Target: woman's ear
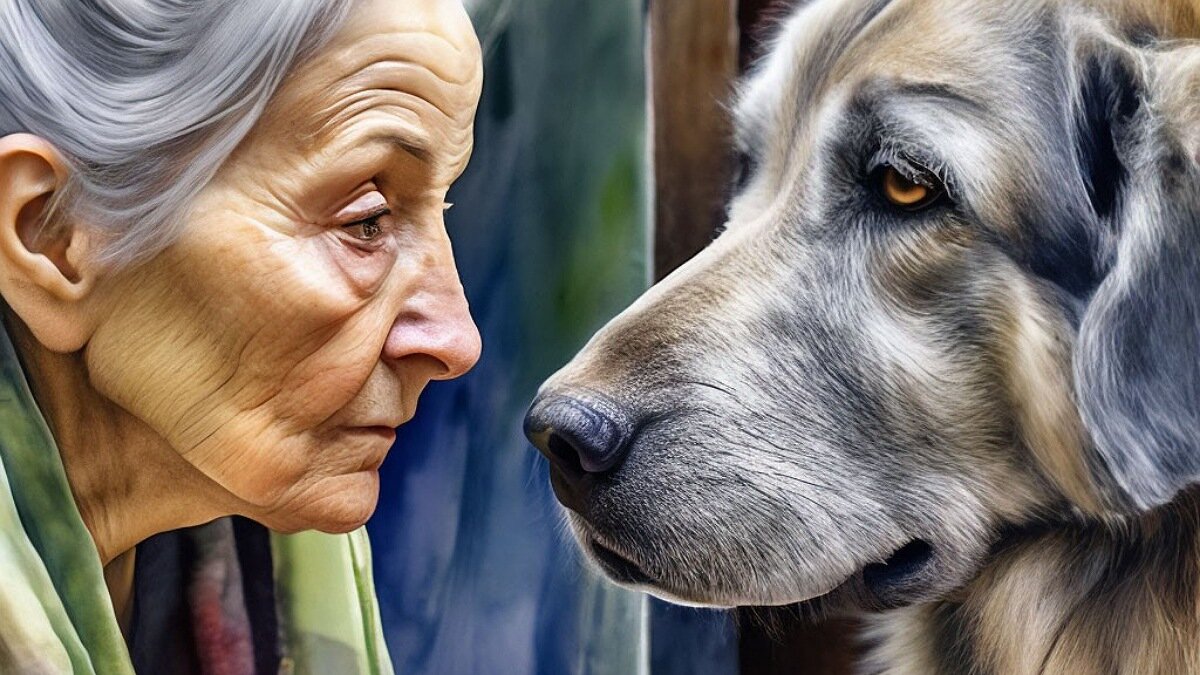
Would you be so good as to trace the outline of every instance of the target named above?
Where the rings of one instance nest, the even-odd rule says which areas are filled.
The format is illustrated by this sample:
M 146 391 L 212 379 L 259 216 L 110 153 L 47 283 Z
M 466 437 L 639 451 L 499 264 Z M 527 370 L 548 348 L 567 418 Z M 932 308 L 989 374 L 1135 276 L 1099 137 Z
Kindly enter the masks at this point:
M 0 137 L 0 295 L 41 344 L 52 351 L 66 353 L 79 350 L 86 344 L 94 328 L 90 310 L 97 266 L 90 264 L 95 238 L 71 222 L 49 222 L 48 210 L 67 185 L 69 168 L 62 156 L 50 143 L 37 136 L 21 133 Z

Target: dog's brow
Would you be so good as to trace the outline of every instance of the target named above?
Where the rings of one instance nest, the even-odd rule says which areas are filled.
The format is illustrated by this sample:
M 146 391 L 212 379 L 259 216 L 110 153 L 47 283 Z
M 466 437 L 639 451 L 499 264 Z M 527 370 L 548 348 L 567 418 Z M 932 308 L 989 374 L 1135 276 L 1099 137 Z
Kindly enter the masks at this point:
M 983 104 L 958 88 L 948 84 L 935 82 L 900 82 L 888 88 L 891 93 L 917 98 L 935 98 L 962 105 L 977 113 L 985 112 L 986 108 Z

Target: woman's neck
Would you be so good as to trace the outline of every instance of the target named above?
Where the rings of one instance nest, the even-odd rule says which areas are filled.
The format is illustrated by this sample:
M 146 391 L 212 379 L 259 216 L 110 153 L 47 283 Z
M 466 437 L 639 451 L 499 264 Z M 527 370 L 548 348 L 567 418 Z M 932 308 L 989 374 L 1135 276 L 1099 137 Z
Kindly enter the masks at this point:
M 132 582 L 132 549 L 141 541 L 157 533 L 204 523 L 233 512 L 229 495 L 180 457 L 158 434 L 95 390 L 90 383 L 82 352 L 67 354 L 55 353 L 42 346 L 18 317 L 6 310 L 4 321 L 22 363 L 35 399 L 56 441 L 76 505 L 97 549 L 115 605 L 127 599 Z M 119 617 L 126 608 L 117 606 Z M 114 562 L 117 568 L 106 569 Z
M 134 578 L 136 547 L 115 558 L 104 567 L 104 577 L 120 629 L 127 641 L 130 636 L 130 628 L 132 624 L 133 612 Z

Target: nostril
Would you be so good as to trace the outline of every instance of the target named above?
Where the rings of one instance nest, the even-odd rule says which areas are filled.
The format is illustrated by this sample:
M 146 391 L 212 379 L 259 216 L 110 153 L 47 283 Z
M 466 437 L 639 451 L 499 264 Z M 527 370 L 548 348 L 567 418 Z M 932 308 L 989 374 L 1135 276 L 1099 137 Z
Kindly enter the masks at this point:
M 563 466 L 576 472 L 582 472 L 583 470 L 580 464 L 579 455 L 575 448 L 569 441 L 559 434 L 551 432 L 546 443 L 547 449 Z
M 544 395 L 535 401 L 525 419 L 525 433 L 536 447 L 552 461 L 566 469 L 596 473 L 608 472 L 623 459 L 632 430 L 628 417 L 617 405 L 605 398 L 590 393 L 585 395 Z

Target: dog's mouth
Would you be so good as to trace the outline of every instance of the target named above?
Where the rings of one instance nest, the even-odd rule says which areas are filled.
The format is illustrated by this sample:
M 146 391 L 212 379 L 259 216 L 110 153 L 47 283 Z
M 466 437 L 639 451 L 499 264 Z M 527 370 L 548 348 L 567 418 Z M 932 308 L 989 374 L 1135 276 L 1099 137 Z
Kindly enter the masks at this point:
M 897 607 L 913 601 L 914 597 L 923 593 L 931 586 L 934 580 L 931 572 L 935 558 L 935 551 L 932 545 L 924 539 L 914 539 L 898 549 L 882 563 L 869 564 L 861 570 L 862 585 L 878 604 L 880 609 Z
M 854 572 L 828 591 L 801 601 L 786 604 L 806 614 L 819 615 L 832 611 L 857 610 L 880 611 L 897 608 L 929 600 L 938 586 L 938 555 L 934 546 L 928 540 L 916 538 L 897 548 L 882 562 L 868 564 Z
M 933 545 L 925 539 L 916 538 L 899 547 L 884 562 L 868 564 L 825 593 L 793 604 L 797 606 L 840 606 L 847 602 L 860 608 L 878 610 L 897 608 L 921 600 L 936 584 L 936 551 Z M 595 535 L 588 535 L 586 545 L 592 558 L 607 577 L 620 584 L 641 587 L 645 590 L 667 590 L 661 581 L 629 556 L 600 541 Z M 690 602 L 705 604 L 702 593 L 688 593 Z
M 851 574 L 828 592 L 788 605 L 806 612 L 824 612 L 850 609 L 876 611 L 893 609 L 928 600 L 938 585 L 938 555 L 934 546 L 925 539 L 915 538 L 896 549 L 882 562 L 868 564 Z
M 594 558 L 607 576 L 617 582 L 632 585 L 651 585 L 655 584 L 655 579 L 648 574 L 636 563 L 623 555 L 592 538 L 589 543 L 589 548 Z

